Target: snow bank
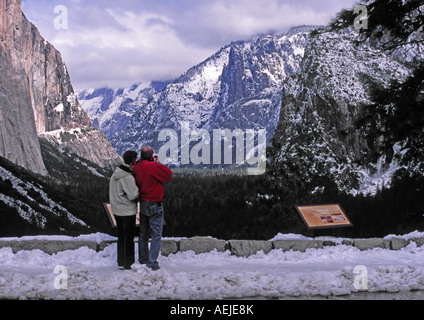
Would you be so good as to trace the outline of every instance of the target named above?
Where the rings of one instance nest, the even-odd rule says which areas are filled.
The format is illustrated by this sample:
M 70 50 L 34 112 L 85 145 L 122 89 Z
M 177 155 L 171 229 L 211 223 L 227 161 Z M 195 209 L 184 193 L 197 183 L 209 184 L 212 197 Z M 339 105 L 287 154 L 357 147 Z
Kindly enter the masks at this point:
M 398 238 L 406 240 L 410 240 L 418 238 L 424 238 L 424 232 L 414 231 L 410 233 L 405 235 L 389 235 L 385 237 L 384 238 L 384 239 L 389 240 L 394 238 Z
M 9 248 L 0 248 L 0 298 L 19 299 L 220 299 L 243 298 L 303 298 L 314 297 L 343 296 L 358 292 L 407 292 L 412 295 L 419 290 L 424 290 L 424 246 L 417 247 L 416 243 L 412 242 L 406 247 L 396 251 L 380 248 L 362 251 L 353 246 L 341 245 L 306 250 L 305 252 L 272 250 L 267 254 L 260 252 L 247 258 L 234 256 L 228 251 L 196 254 L 192 251 L 186 251 L 159 258 L 161 269 L 157 271 L 152 271 L 137 263 L 132 266 L 132 270 L 119 270 L 116 263 L 116 244 L 112 244 L 99 253 L 84 246 L 78 250 L 61 252 L 49 255 L 39 250 L 14 252 Z M 94 238 L 104 236 L 96 234 Z
M 44 235 L 34 236 L 14 237 L 0 238 L 1 241 L 31 241 L 35 240 L 46 241 L 90 241 L 98 243 L 98 244 L 105 241 L 110 241 L 117 240 L 117 238 L 103 233 L 97 233 L 93 234 L 81 235 L 76 237 L 56 235 L 54 236 L 46 236 Z
M 271 239 L 270 240 L 270 241 L 281 240 L 311 240 L 314 238 L 304 236 L 299 234 L 292 234 L 294 233 L 284 234 L 278 233 L 276 236 Z

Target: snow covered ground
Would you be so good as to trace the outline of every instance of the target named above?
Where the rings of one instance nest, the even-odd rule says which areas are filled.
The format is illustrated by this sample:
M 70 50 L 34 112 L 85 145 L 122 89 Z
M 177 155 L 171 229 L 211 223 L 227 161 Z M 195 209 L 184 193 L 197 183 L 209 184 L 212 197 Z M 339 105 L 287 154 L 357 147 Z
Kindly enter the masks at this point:
M 267 254 L 261 252 L 247 258 L 232 256 L 229 251 L 221 253 L 215 252 L 197 255 L 190 251 L 159 258 L 161 269 L 157 271 L 152 271 L 137 263 L 132 266 L 132 270 L 119 270 L 116 263 L 116 244 L 109 245 L 104 251 L 98 252 L 84 247 L 74 251 L 65 251 L 53 255 L 49 255 L 39 250 L 14 252 L 9 248 L 0 248 L 0 299 L 52 299 L 56 300 L 73 299 L 179 299 L 187 300 L 220 299 L 343 299 L 362 298 L 366 299 L 386 297 L 404 299 L 424 299 L 424 246 L 418 248 L 415 243 L 410 243 L 407 247 L 397 251 L 379 248 L 363 251 L 351 246 L 341 245 L 316 249 L 309 249 L 305 252 L 273 250 Z M 106 238 L 97 234 L 92 236 L 94 242 Z M 80 239 L 88 240 L 91 236 L 84 236 Z M 280 235 L 280 238 L 297 237 Z

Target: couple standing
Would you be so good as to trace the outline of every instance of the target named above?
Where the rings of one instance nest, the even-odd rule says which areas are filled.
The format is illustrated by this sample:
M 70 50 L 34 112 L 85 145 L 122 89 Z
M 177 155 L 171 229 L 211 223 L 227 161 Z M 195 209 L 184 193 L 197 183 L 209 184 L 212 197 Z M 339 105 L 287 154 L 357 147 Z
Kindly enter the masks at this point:
M 137 151 L 128 151 L 123 154 L 124 163 L 115 169 L 115 171 L 110 180 L 109 193 L 111 208 L 116 220 L 118 229 L 118 241 L 117 258 L 119 267 L 126 269 L 130 269 L 135 260 L 134 253 L 134 239 L 137 208 L 137 200 L 140 200 L 140 223 L 139 246 L 139 262 L 154 270 L 159 270 L 159 265 L 157 261 L 160 252 L 164 213 L 163 205 L 164 189 L 164 184 L 170 181 L 172 177 L 172 173 L 169 168 L 159 163 L 158 157 L 153 157 L 154 153 L 151 147 L 148 146 L 141 149 L 141 154 L 140 161 L 137 162 Z M 149 230 L 151 234 L 151 240 L 150 251 L 148 246 L 149 234 Z

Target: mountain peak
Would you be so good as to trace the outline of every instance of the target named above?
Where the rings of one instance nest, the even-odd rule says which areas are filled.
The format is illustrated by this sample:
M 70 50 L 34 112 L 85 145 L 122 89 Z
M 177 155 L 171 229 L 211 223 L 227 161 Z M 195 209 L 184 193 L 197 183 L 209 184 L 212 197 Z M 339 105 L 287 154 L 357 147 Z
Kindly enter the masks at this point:
M 290 28 L 285 35 L 287 36 L 291 36 L 299 33 L 306 32 L 310 32 L 314 30 L 326 28 L 322 25 L 301 25 L 303 26 L 298 26 Z
M 247 41 L 235 41 L 223 47 L 204 61 L 193 67 L 162 90 L 154 93 L 148 103 L 132 104 L 132 118 L 126 117 L 127 126 L 110 134 L 114 147 L 121 152 L 127 148 L 139 148 L 147 143 L 156 149 L 160 149 L 159 134 L 164 128 L 181 132 L 181 123 L 188 124 L 191 130 L 206 130 L 210 136 L 213 129 L 245 130 L 266 129 L 268 143 L 272 140 L 280 148 L 275 152 L 280 160 L 300 161 L 300 153 L 316 162 L 306 164 L 305 180 L 319 168 L 319 174 L 334 178 L 339 188 L 353 189 L 358 177 L 371 182 L 370 175 L 364 174 L 367 170 L 359 164 L 367 149 L 363 134 L 359 131 L 345 136 L 341 133 L 358 118 L 360 106 L 368 101 L 369 85 L 366 79 L 373 79 L 386 85 L 391 79 L 405 76 L 408 71 L 389 56 L 378 54 L 370 47 L 365 46 L 360 50 L 354 48 L 354 31 L 326 32 L 314 37 L 310 35 L 311 31 L 326 27 L 320 26 L 298 26 L 283 34 L 276 33 L 254 37 Z M 116 101 L 109 106 L 107 113 L 111 108 Z M 331 167 L 327 164 L 332 161 Z
M 204 61 L 186 71 L 183 75 L 153 93 L 148 100 L 124 99 L 125 92 L 137 92 L 135 85 L 128 89 L 124 89 L 121 95 L 115 97 L 106 111 L 102 112 L 100 106 L 105 100 L 106 96 L 99 97 L 79 95 L 80 101 L 92 118 L 98 119 L 99 127 L 110 137 L 115 148 L 121 153 L 127 148 L 139 148 L 143 144 L 150 144 L 157 147 L 157 135 L 164 128 L 179 130 L 181 121 L 189 121 L 191 128 L 211 130 L 218 127 L 232 130 L 236 128 L 247 129 L 267 128 L 269 132 L 266 139 L 270 140 L 279 118 L 283 80 L 299 68 L 303 55 L 303 49 L 306 45 L 307 37 L 306 31 L 299 30 L 291 36 L 280 37 L 276 34 L 255 37 L 247 41 L 235 41 L 223 47 Z

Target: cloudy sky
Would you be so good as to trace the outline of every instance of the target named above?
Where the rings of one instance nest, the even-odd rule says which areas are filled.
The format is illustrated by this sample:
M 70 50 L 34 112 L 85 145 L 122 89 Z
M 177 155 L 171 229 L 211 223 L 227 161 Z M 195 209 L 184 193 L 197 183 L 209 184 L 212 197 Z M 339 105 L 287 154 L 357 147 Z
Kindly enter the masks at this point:
M 118 0 L 23 0 L 23 10 L 28 19 L 38 27 L 42 35 L 60 51 L 70 73 L 73 85 L 76 90 L 105 87 L 117 88 L 130 86 L 135 83 L 153 80 L 173 80 L 182 74 L 191 67 L 201 62 L 225 45 L 236 40 L 246 40 L 256 35 L 274 32 L 283 33 L 293 26 L 327 24 L 342 8 L 353 8 L 358 1 L 352 0 Z

